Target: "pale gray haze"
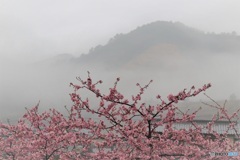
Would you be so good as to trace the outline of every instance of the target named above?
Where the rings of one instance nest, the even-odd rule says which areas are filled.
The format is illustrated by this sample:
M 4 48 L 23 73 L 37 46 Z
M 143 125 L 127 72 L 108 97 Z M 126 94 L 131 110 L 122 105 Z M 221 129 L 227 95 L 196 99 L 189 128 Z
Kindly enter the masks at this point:
M 214 99 L 218 100 L 229 99 L 230 96 L 240 99 L 240 20 L 240 0 L 234 0 L 160 0 L 123 0 L 119 1 L 113 0 L 34 0 L 0 0 L 0 119 L 10 118 L 16 120 L 24 111 L 25 107 L 32 107 L 40 101 L 41 110 L 54 107 L 64 111 L 64 105 L 71 106 L 69 94 L 72 90 L 69 86 L 70 82 L 77 83 L 75 76 L 86 77 L 88 69 L 96 80 L 103 79 L 106 83 L 100 87 L 106 91 L 109 86 L 109 82 L 113 83 L 116 77 L 121 76 L 120 88 L 128 95 L 138 92 L 134 85 L 138 82 L 145 84 L 153 78 L 154 82 L 147 93 L 146 99 L 155 98 L 155 94 L 162 94 L 163 98 L 169 93 L 176 93 L 180 90 L 195 85 L 199 87 L 205 83 L 211 82 L 213 86 L 207 93 Z M 185 31 L 180 37 L 190 37 L 197 42 L 181 41 L 174 37 L 167 42 L 162 39 L 151 42 L 151 37 L 144 49 L 140 50 L 143 45 L 139 46 L 140 42 L 138 36 L 154 34 L 153 29 L 151 33 L 140 27 L 144 25 L 149 25 L 149 27 L 164 26 L 159 33 L 168 26 L 173 26 L 171 31 L 166 31 L 166 40 L 172 31 L 180 32 Z M 148 65 L 158 52 L 159 63 L 152 67 Z M 117 59 L 120 64 L 113 62 L 115 58 L 125 53 L 130 53 L 124 58 Z M 121 42 L 126 42 L 130 40 L 128 48 Z M 192 27 L 200 33 L 190 32 Z M 100 71 L 98 61 L 100 66 L 105 66 Z M 102 55 L 97 59 L 95 55 Z M 150 58 L 148 62 L 143 61 Z M 200 95 L 199 99 L 205 97 Z M 134 56 L 130 55 L 134 52 Z

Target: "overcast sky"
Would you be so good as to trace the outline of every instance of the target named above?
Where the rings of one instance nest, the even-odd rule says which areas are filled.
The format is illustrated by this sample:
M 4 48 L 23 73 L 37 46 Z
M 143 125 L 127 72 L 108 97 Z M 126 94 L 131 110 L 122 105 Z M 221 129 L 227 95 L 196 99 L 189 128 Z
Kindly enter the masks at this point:
M 205 31 L 220 33 L 221 32 L 229 32 L 236 31 L 240 34 L 240 21 L 238 20 L 240 16 L 240 0 L 234 0 L 229 1 L 225 0 L 194 0 L 152 0 L 150 1 L 144 0 L 70 0 L 20 0 L 0 0 L 0 57 L 3 62 L 29 60 L 36 60 L 40 58 L 44 58 L 58 54 L 69 53 L 78 56 L 82 53 L 87 53 L 90 48 L 100 44 L 106 44 L 109 39 L 118 33 L 126 33 L 144 24 L 159 20 L 172 21 L 179 21 L 189 26 Z

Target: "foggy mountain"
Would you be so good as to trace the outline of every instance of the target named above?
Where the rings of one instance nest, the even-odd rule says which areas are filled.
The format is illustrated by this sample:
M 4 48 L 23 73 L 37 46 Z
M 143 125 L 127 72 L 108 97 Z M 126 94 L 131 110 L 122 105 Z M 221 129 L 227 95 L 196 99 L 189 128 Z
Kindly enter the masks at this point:
M 15 120 L 25 112 L 24 107 L 30 108 L 35 105 L 40 101 L 40 112 L 49 108 L 55 108 L 61 111 L 65 111 L 64 106 L 72 106 L 69 95 L 73 90 L 69 86 L 69 82 L 80 83 L 74 78 L 78 76 L 87 77 L 87 71 L 90 71 L 94 80 L 103 80 L 104 83 L 100 86 L 104 93 L 108 93 L 108 88 L 113 86 L 114 81 L 117 77 L 121 78 L 118 89 L 127 97 L 139 92 L 136 83 L 146 85 L 153 78 L 153 83 L 146 92 L 145 96 L 142 100 L 150 100 L 159 94 L 166 98 L 169 93 L 175 94 L 185 88 L 190 88 L 193 84 L 197 88 L 206 83 L 212 83 L 213 87 L 206 92 L 214 99 L 219 100 L 228 99 L 230 95 L 235 94 L 238 100 L 240 96 L 240 65 L 239 61 L 240 57 L 240 37 L 235 32 L 222 34 L 208 33 L 186 26 L 181 23 L 158 21 L 138 27 L 137 29 L 125 34 L 118 34 L 114 37 L 105 45 L 100 45 L 90 49 L 88 54 L 84 54 L 76 58 L 70 54 L 61 54 L 46 60 L 32 63 L 27 65 L 6 65 L 7 73 L 3 67 L 1 77 L 0 107 L 1 111 L 0 116 L 2 120 L 7 118 Z M 198 96 L 196 100 L 204 99 L 204 96 Z M 81 94 L 82 96 L 87 97 L 90 93 Z
M 81 55 L 76 61 L 80 64 L 100 65 L 100 66 L 104 65 L 106 69 L 118 69 L 122 67 L 127 68 L 132 67 L 136 65 L 143 68 L 148 67 L 149 64 L 153 65 L 152 68 L 156 66 L 161 67 L 161 63 L 159 63 L 162 59 L 173 56 L 182 56 L 189 54 L 191 54 L 187 56 L 196 56 L 204 54 L 217 54 L 228 53 L 237 54 L 240 50 L 240 36 L 237 36 L 235 32 L 218 34 L 212 33 L 205 33 L 202 31 L 186 26 L 179 22 L 174 22 L 159 21 L 144 25 L 126 34 L 117 34 L 115 37 L 111 38 L 107 44 L 103 46 L 99 45 L 94 48 L 90 49 L 89 53 Z

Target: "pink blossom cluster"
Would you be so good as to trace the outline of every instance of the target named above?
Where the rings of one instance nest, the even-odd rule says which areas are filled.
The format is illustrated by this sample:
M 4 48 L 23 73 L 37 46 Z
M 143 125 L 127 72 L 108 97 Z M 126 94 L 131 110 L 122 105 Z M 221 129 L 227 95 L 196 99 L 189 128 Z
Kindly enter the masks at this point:
M 15 124 L 6 124 L 0 123 L 0 159 L 23 160 L 37 160 L 42 159 L 46 160 L 63 159 L 70 160 L 87 159 L 125 160 L 140 159 L 158 160 L 177 159 L 185 160 L 208 159 L 217 159 L 209 155 L 210 151 L 215 152 L 240 151 L 239 143 L 232 144 L 226 137 L 227 134 L 221 135 L 213 131 L 211 127 L 217 120 L 215 116 L 208 126 L 209 131 L 207 136 L 201 133 L 202 128 L 192 121 L 197 116 L 197 111 L 190 114 L 186 112 L 182 112 L 176 105 L 178 102 L 190 97 L 195 96 L 209 88 L 210 84 L 204 86 L 196 91 L 194 86 L 188 91 L 185 89 L 177 94 L 169 94 L 166 100 L 163 100 L 159 94 L 156 99 L 161 101 L 156 105 L 147 105 L 141 98 L 152 81 L 143 87 L 137 83 L 140 92 L 130 98 L 127 98 L 117 90 L 117 85 L 121 78 L 118 78 L 107 95 L 103 93 L 96 87 L 103 82 L 101 80 L 94 83 L 89 72 L 87 80 L 83 80 L 79 78 L 80 84 L 76 85 L 71 83 L 70 85 L 74 88 L 74 92 L 69 95 L 73 104 L 67 111 L 67 116 L 54 109 L 40 113 L 38 110 L 38 105 L 27 111 L 21 119 Z M 92 107 L 89 99 L 83 99 L 78 92 L 80 90 L 88 90 L 94 94 L 99 102 L 99 107 Z M 231 116 L 223 107 L 217 106 L 223 119 L 227 119 L 231 122 L 237 117 L 239 110 Z M 189 129 L 177 129 L 173 127 L 173 123 L 179 123 L 182 122 L 189 122 L 193 124 L 193 127 Z M 83 116 L 87 113 L 100 118 L 87 118 Z M 229 127 L 235 128 L 235 124 L 230 122 Z M 228 157 L 221 157 L 222 160 L 230 158 Z M 232 158 L 239 159 L 239 156 Z M 177 111 L 182 114 L 176 114 Z

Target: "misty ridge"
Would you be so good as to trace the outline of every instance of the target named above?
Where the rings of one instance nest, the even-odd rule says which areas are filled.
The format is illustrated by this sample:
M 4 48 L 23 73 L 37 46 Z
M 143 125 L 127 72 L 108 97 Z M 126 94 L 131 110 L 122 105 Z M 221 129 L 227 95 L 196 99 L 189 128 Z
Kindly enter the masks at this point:
M 118 34 L 114 37 L 110 39 L 107 45 L 103 46 L 99 45 L 94 48 L 90 49 L 89 54 L 82 54 L 76 61 L 82 64 L 95 63 L 99 63 L 102 65 L 106 64 L 105 67 L 108 68 L 118 68 L 123 66 L 128 63 L 132 60 L 136 60 L 140 56 L 144 54 L 148 54 L 149 58 L 155 51 L 154 55 L 158 53 L 158 59 L 162 59 L 162 55 L 161 51 L 167 50 L 168 51 L 172 50 L 173 54 L 181 53 L 182 57 L 185 54 L 190 53 L 194 57 L 198 55 L 209 54 L 214 54 L 231 53 L 238 54 L 240 49 L 240 38 L 235 32 L 218 34 L 212 33 L 205 33 L 202 31 L 186 26 L 179 22 L 174 22 L 176 23 L 162 21 L 158 21 L 148 24 L 144 25 L 126 34 Z M 162 65 L 159 62 L 158 65 Z
M 116 78 L 120 77 L 118 89 L 128 97 L 138 92 L 137 83 L 145 86 L 152 78 L 153 82 L 145 93 L 145 101 L 155 103 L 155 97 L 159 94 L 166 98 L 169 93 L 176 94 L 185 88 L 190 88 L 193 84 L 197 88 L 207 83 L 211 83 L 214 86 L 205 92 L 215 100 L 220 100 L 222 103 L 231 96 L 234 102 L 231 106 L 239 107 L 240 103 L 239 99 L 240 95 L 240 62 L 240 36 L 234 32 L 218 34 L 212 33 L 206 33 L 200 30 L 186 26 L 179 22 L 172 22 L 158 21 L 141 26 L 125 34 L 117 34 L 105 45 L 99 45 L 90 49 L 88 53 L 77 57 L 72 56 L 71 53 L 62 54 L 45 60 L 23 65 L 6 64 L 7 72 L 2 69 L 1 74 L 1 91 L 0 95 L 1 119 L 4 120 L 7 118 L 14 121 L 25 112 L 25 107 L 30 108 L 34 106 L 40 101 L 40 110 L 45 110 L 49 108 L 55 108 L 61 111 L 65 111 L 64 106 L 70 107 L 72 105 L 69 94 L 74 90 L 69 86 L 70 82 L 75 83 L 80 83 L 74 78 L 78 76 L 85 78 L 87 77 L 87 71 L 90 71 L 92 78 L 96 81 L 101 79 L 104 83 L 98 87 L 108 95 L 108 88 L 113 86 Z M 98 101 L 94 103 L 94 98 L 90 92 L 81 92 L 80 96 L 92 98 L 92 105 L 97 107 Z M 193 101 L 206 100 L 205 96 L 201 95 L 192 99 Z M 205 113 L 202 113 L 203 118 Z

